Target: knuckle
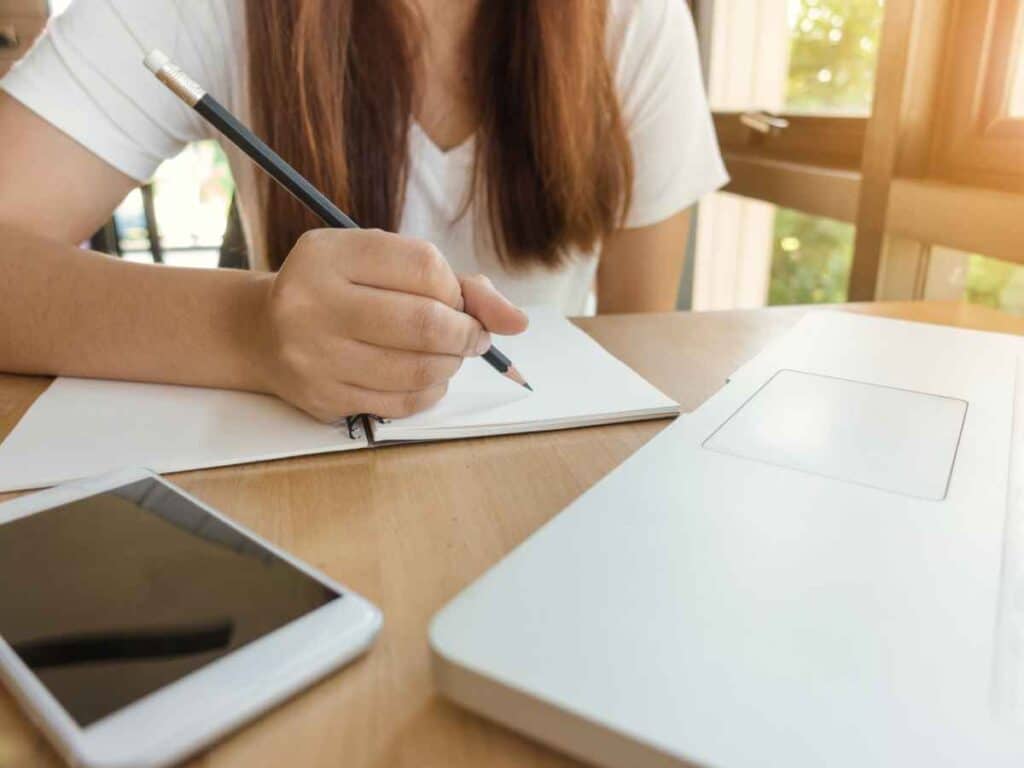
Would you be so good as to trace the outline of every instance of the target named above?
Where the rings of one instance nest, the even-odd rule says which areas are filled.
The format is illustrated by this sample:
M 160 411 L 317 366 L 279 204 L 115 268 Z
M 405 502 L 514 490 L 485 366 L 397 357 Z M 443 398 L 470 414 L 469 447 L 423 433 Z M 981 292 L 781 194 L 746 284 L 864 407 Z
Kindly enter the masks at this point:
M 448 267 L 445 259 L 437 247 L 432 243 L 425 241 L 413 241 L 411 254 L 417 278 L 425 285 L 436 285 L 441 283 Z
M 430 359 L 424 356 L 420 356 L 412 363 L 409 381 L 413 389 L 418 390 L 424 389 L 430 386 L 436 378 L 435 367 Z
M 443 341 L 445 334 L 446 318 L 440 304 L 432 301 L 423 301 L 416 311 L 414 320 L 416 332 L 424 346 L 431 349 L 435 348 Z
M 353 249 L 365 255 L 381 254 L 388 255 L 390 239 L 395 236 L 378 229 L 361 229 L 350 231 Z
M 482 328 L 476 320 L 463 315 L 460 321 L 457 335 L 459 347 L 463 354 L 468 354 L 472 352 L 482 332 Z
M 325 229 L 313 229 L 308 230 L 301 234 L 296 243 L 296 250 L 300 253 L 308 253 L 320 250 L 326 246 L 331 237 L 331 230 Z

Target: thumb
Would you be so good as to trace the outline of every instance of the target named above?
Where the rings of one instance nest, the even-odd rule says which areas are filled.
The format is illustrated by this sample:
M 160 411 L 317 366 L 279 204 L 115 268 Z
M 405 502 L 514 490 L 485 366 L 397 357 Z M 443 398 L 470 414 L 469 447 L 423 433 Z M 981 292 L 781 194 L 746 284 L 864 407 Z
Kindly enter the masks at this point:
M 464 304 L 464 311 L 474 317 L 489 331 L 504 335 L 514 335 L 523 332 L 528 327 L 528 319 L 524 312 L 499 293 L 488 278 L 482 275 L 474 276 L 459 276 Z

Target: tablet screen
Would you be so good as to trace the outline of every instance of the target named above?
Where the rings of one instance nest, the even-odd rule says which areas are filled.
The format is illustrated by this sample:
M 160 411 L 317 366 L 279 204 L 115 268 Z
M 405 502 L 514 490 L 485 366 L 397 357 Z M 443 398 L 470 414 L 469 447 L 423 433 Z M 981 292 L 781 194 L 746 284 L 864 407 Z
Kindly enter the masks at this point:
M 167 485 L 152 479 L 143 480 L 0 525 L 0 634 L 68 712 L 83 727 L 342 596 L 273 554 L 268 549 L 212 516 Z

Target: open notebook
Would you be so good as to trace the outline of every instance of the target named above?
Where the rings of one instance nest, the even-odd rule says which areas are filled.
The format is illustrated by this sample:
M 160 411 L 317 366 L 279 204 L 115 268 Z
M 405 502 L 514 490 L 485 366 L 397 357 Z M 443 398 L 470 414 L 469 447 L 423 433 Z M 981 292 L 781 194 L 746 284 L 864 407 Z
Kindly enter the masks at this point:
M 0 491 L 42 487 L 127 466 L 143 466 L 164 473 L 328 452 L 352 450 L 387 442 L 428 441 L 548 430 L 672 416 L 678 413 L 679 406 L 602 348 L 587 335 L 551 309 L 530 309 L 530 330 L 518 337 L 502 337 L 499 345 L 531 382 L 533 394 L 500 376 L 480 359 L 466 360 L 441 403 L 413 417 L 380 423 L 367 419 L 354 430 L 325 425 L 272 396 L 223 390 L 60 377 L 41 395 L 0 446 Z

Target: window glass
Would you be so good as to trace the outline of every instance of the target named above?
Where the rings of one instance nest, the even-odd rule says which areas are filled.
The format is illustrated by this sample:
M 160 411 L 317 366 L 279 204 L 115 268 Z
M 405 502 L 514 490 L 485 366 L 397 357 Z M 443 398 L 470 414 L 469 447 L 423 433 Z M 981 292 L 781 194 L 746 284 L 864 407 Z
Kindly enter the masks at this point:
M 225 156 L 217 141 L 204 141 L 190 145 L 176 157 L 161 164 L 153 178 L 153 205 L 165 263 L 180 266 L 213 267 L 218 263 L 219 249 L 227 223 L 227 215 L 235 188 Z M 143 194 L 137 189 L 129 194 L 115 212 L 123 257 L 134 261 L 153 261 L 148 235 Z
M 700 310 L 760 307 L 769 304 L 798 304 L 842 302 L 847 300 L 849 278 L 854 246 L 855 228 L 850 224 L 727 193 L 718 193 L 705 198 L 700 204 L 696 237 L 692 308 Z
M 868 114 L 871 110 L 879 40 L 884 10 L 882 0 L 787 0 L 787 19 L 790 35 L 790 47 L 785 105 L 789 111 L 830 112 L 850 114 Z
M 714 0 L 710 34 L 705 41 L 710 46 L 709 69 L 709 96 L 713 110 L 732 111 L 753 109 L 826 114 L 867 115 L 871 109 L 879 40 L 884 11 L 883 0 L 756 0 Z
M 1017 43 L 1015 74 L 1014 72 L 1012 79 L 1010 106 L 1010 117 L 1024 117 L 1024 23 L 1020 28 Z
M 854 246 L 855 229 L 853 225 L 828 218 L 810 215 L 789 208 L 778 208 L 775 215 L 771 259 L 771 268 L 767 299 L 768 304 L 838 303 L 846 301 Z
M 1024 315 L 1024 266 L 984 255 L 934 244 L 929 247 L 928 269 L 924 298 L 931 299 L 962 301 L 985 306 L 1019 315 Z
M 115 211 L 114 216 L 117 227 L 119 242 L 123 257 L 127 260 L 139 262 L 151 262 L 152 258 L 146 225 L 143 199 L 140 188 L 133 189 Z
M 1024 266 L 976 254 L 967 254 L 966 259 L 966 280 L 964 298 L 970 303 L 985 305 L 1024 316 Z

